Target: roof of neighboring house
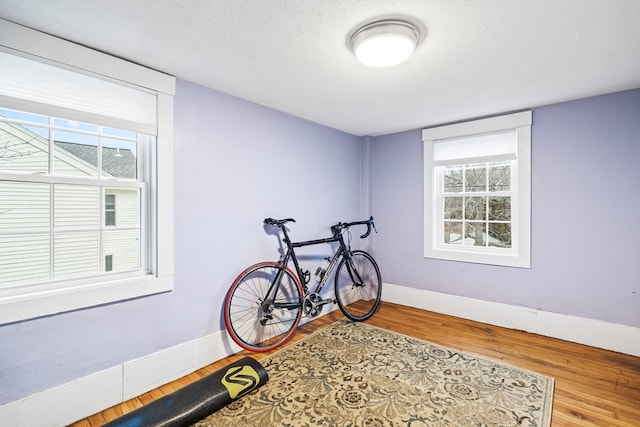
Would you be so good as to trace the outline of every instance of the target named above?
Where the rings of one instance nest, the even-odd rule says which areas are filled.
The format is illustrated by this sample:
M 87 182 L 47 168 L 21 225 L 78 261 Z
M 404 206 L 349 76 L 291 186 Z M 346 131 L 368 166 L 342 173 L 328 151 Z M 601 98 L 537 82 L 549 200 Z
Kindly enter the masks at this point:
M 137 165 L 136 158 L 131 150 L 123 148 L 102 147 L 102 170 L 112 176 L 119 178 L 128 178 L 135 179 Z M 58 147 L 93 165 L 97 164 L 97 146 L 67 142 L 55 141 L 54 144 Z

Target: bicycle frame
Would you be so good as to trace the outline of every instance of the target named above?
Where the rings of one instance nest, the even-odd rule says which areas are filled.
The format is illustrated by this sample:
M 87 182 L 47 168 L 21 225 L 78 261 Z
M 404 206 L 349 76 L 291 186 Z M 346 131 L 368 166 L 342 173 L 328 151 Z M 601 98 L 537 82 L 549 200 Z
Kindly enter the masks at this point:
M 276 307 L 285 309 L 290 308 L 297 308 L 301 302 L 294 305 L 290 303 L 275 303 L 275 295 L 277 295 L 282 276 L 290 261 L 294 264 L 296 276 L 302 286 L 304 293 L 303 298 L 307 295 L 309 291 L 305 277 L 304 271 L 300 266 L 295 252 L 295 248 L 323 244 L 328 244 L 336 242 L 340 243 L 339 247 L 331 259 L 328 267 L 325 273 L 312 292 L 319 294 L 324 287 L 331 273 L 341 257 L 346 256 L 348 258 L 349 249 L 345 243 L 342 233 L 338 230 L 334 231 L 334 235 L 329 238 L 317 239 L 305 241 L 293 242 L 289 238 L 286 227 L 282 226 L 283 237 L 282 240 L 287 248 L 286 252 L 281 258 L 279 263 L 283 268 L 279 270 L 271 285 L 267 294 L 269 296 L 273 295 L 273 298 L 267 298 L 268 302 Z M 358 276 L 357 272 L 348 261 L 347 266 L 349 272 L 352 277 L 354 272 Z M 324 300 L 317 302 L 321 305 L 334 301 L 332 299 Z M 361 282 L 360 276 L 357 281 Z

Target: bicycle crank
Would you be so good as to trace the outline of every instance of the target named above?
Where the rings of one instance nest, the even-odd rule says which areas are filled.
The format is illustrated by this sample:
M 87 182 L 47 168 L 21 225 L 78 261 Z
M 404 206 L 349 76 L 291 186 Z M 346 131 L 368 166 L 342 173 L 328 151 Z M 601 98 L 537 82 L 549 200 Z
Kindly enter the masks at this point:
M 324 305 L 335 302 L 335 299 L 322 299 L 318 293 L 311 293 L 306 295 L 303 301 L 303 311 L 306 316 L 312 318 L 317 317 L 321 312 Z

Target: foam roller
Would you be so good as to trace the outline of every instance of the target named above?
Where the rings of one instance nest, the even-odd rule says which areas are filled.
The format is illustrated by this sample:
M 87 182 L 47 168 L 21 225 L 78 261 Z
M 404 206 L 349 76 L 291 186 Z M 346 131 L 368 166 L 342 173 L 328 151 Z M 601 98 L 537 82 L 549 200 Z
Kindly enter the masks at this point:
M 202 419 L 267 382 L 268 378 L 268 373 L 261 364 L 251 357 L 245 357 L 207 376 L 172 393 L 154 401 L 102 426 L 105 427 L 160 427 L 188 426 Z

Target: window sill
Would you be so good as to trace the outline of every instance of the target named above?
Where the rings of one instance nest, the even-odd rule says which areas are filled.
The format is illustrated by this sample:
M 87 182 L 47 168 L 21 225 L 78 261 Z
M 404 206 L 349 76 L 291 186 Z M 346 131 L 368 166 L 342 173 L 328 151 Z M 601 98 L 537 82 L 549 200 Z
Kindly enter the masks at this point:
M 530 257 L 519 256 L 511 254 L 483 253 L 472 251 L 466 251 L 457 248 L 454 250 L 429 248 L 425 248 L 423 257 L 443 260 L 464 262 L 485 264 L 510 267 L 525 268 L 530 268 Z
M 169 291 L 173 290 L 173 276 L 158 277 L 151 275 L 146 275 L 137 277 L 89 283 L 53 289 L 38 289 L 31 292 L 24 292 L 19 295 L 13 295 L 10 289 L 0 290 L 0 325 L 2 325 L 75 310 Z

